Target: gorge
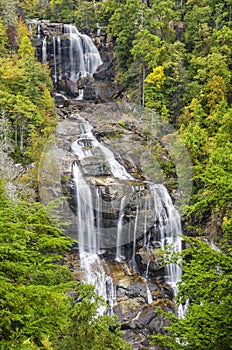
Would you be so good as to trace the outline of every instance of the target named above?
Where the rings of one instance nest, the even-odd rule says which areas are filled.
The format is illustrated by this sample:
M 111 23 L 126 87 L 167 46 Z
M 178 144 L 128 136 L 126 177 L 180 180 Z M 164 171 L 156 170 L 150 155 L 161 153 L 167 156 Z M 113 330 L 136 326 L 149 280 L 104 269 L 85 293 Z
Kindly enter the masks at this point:
M 70 225 L 66 229 L 67 234 L 78 241 L 78 251 L 74 252 L 69 263 L 77 279 L 95 286 L 96 293 L 104 298 L 109 307 L 107 312 L 111 315 L 116 314 L 121 324 L 125 338 L 131 344 L 133 349 L 153 349 L 149 344 L 149 335 L 161 331 L 165 323 L 162 316 L 154 310 L 158 305 L 167 310 L 175 310 L 174 298 L 177 288 L 177 283 L 181 278 L 181 269 L 177 264 L 171 263 L 164 265 L 164 256 L 162 251 L 168 246 L 174 253 L 179 253 L 182 247 L 180 215 L 173 205 L 172 200 L 165 186 L 159 183 L 154 183 L 140 168 L 151 159 L 143 159 L 147 151 L 142 144 L 146 138 L 143 129 L 144 117 L 134 106 L 117 104 L 86 105 L 81 112 L 75 102 L 70 100 L 70 107 L 65 109 L 67 117 L 59 122 L 55 134 L 56 138 L 49 142 L 44 152 L 40 166 L 40 195 L 44 205 L 66 193 L 69 199 L 63 200 L 54 214 Z M 64 25 L 64 39 L 52 36 L 53 66 L 52 74 L 55 85 L 64 76 L 73 83 L 78 84 L 78 78 L 92 75 L 101 60 L 96 52 L 96 47 L 89 43 L 90 38 L 80 35 L 73 26 Z M 57 74 L 57 69 L 63 60 L 61 50 L 63 40 L 67 40 L 67 35 L 69 41 L 67 67 L 67 71 Z M 45 58 L 44 40 L 42 38 L 41 61 Z M 181 318 L 183 311 L 180 307 L 176 312 Z M 120 146 L 125 147 L 123 156 L 120 156 Z M 98 311 L 103 314 L 106 309 L 104 308 Z
M 232 343 L 232 274 L 232 198 L 232 132 L 232 26 L 232 9 L 230 1 L 185 1 L 97 0 L 2 0 L 0 4 L 0 278 L 0 350 L 161 350 L 212 350 L 231 349 Z M 185 311 L 178 305 L 187 305 Z

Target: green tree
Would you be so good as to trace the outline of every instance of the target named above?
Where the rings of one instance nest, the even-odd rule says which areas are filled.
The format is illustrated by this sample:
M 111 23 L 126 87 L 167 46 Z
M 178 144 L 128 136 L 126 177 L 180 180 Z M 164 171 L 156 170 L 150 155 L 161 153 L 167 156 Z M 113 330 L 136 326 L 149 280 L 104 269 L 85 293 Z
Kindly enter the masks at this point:
M 126 73 L 133 61 L 131 50 L 133 46 L 133 42 L 135 38 L 136 33 L 138 32 L 143 19 L 142 15 L 143 9 L 143 5 L 140 0 L 128 0 L 124 3 L 121 3 L 115 10 L 109 21 L 109 24 L 107 29 L 109 36 L 116 38 L 116 47 L 115 49 L 116 63 L 118 71 L 118 79 L 124 83 L 128 82 L 127 75 Z M 128 18 L 131 20 L 128 23 Z
M 114 319 L 106 315 L 98 316 L 98 308 L 103 305 L 103 300 L 95 295 L 93 286 L 78 284 L 74 279 L 64 260 L 64 253 L 72 246 L 73 242 L 60 233 L 59 228 L 52 225 L 47 217 L 44 207 L 38 203 L 30 204 L 19 201 L 14 205 L 5 194 L 1 182 L 0 191 L 0 309 L 0 349 L 5 350 L 31 350 L 36 349 L 59 350 L 67 349 L 71 350 L 80 349 L 115 349 L 127 350 L 131 347 L 120 338 L 119 326 Z
M 56 124 L 56 120 L 54 100 L 51 96 L 52 84 L 47 68 L 38 62 L 34 56 L 34 50 L 28 36 L 28 32 L 23 22 L 21 20 L 18 25 L 19 31 L 19 44 L 18 55 L 8 55 L 8 57 L 0 57 L 1 68 L 0 69 L 0 109 L 6 111 L 9 121 L 12 126 L 12 131 L 11 136 L 15 143 L 15 148 L 12 154 L 14 158 L 18 161 L 26 163 L 38 160 L 44 143 Z
M 89 350 L 87 349 L 96 350 L 108 349 L 117 350 L 130 350 L 131 348 L 129 344 L 128 344 L 120 338 L 120 328 L 115 319 L 107 315 L 102 316 L 98 314 L 98 310 L 102 305 L 102 299 L 96 296 L 94 292 L 94 288 L 86 285 L 80 285 L 77 291 L 78 299 L 73 308 L 70 310 L 68 326 L 63 337 L 59 339 L 57 343 L 54 343 L 56 349 L 61 350 L 74 350 L 78 349 L 83 350 Z
M 2 20 L 0 18 L 0 48 L 1 56 L 5 56 L 7 52 L 7 40 L 6 29 Z
M 38 204 L 32 206 L 28 204 L 19 202 L 14 206 L 4 194 L 2 185 L 0 188 L 0 224 L 1 256 L 0 263 L 1 271 L 0 276 L 1 282 L 0 286 L 1 304 L 1 349 L 20 349 L 23 343 L 26 339 L 30 339 L 38 345 L 40 345 L 41 341 L 52 334 L 58 334 L 65 323 L 65 312 L 69 303 L 65 293 L 69 285 L 68 283 L 72 281 L 72 277 L 67 267 L 63 266 L 61 262 L 63 258 L 62 255 L 72 243 L 71 241 L 60 234 L 59 230 L 51 225 L 42 206 Z
M 207 350 L 232 349 L 232 298 L 231 294 L 232 286 L 232 276 L 231 272 L 232 264 L 232 257 L 225 254 L 217 250 L 213 250 L 208 244 L 195 239 L 188 240 L 191 247 L 183 252 L 183 266 L 184 272 L 179 287 L 177 298 L 178 303 L 184 303 L 189 300 L 187 310 L 184 318 L 179 318 L 170 313 L 169 316 L 170 322 L 167 328 L 168 334 L 152 336 L 155 342 L 166 346 L 170 349 L 178 350 L 182 349 L 191 350 L 197 350 L 202 349 Z

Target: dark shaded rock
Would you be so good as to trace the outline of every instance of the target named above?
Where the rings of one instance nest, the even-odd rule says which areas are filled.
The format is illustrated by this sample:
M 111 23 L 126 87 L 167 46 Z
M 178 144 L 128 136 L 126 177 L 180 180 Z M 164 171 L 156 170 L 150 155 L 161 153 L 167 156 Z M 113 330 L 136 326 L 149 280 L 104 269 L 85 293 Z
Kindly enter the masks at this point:
M 108 74 L 107 72 L 111 65 L 111 63 L 104 63 L 100 66 L 99 66 L 95 73 L 93 75 L 94 79 L 98 81 L 102 81 L 107 80 Z
M 89 100 L 97 102 L 97 101 L 102 102 L 107 102 L 111 101 L 121 93 L 123 89 L 122 87 L 109 81 L 97 81 L 91 80 L 93 81 L 89 81 L 84 90 L 84 98 L 85 100 Z
M 162 274 L 162 270 L 163 268 L 162 266 L 164 262 L 162 256 L 163 255 L 160 249 L 158 248 L 154 249 L 144 247 L 139 249 L 136 253 L 136 261 L 138 265 L 139 270 L 142 271 L 147 270 L 148 277 L 149 276 L 156 276 Z
M 113 79 L 115 75 L 115 73 L 113 69 L 112 61 L 110 62 L 105 62 L 100 66 L 98 67 L 96 71 L 93 75 L 94 79 L 97 81 L 113 81 Z
M 132 349 L 135 350 L 140 350 L 141 343 L 146 339 L 146 337 L 137 332 L 132 330 L 129 330 L 124 332 L 124 336 L 123 337 L 128 343 L 133 344 Z

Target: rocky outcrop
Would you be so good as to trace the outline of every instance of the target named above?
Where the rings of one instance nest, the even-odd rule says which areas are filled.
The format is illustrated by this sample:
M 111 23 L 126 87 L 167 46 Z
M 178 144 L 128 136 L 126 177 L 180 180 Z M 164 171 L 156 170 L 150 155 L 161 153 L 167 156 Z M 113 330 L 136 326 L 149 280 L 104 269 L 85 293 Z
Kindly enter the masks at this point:
M 171 289 L 164 281 L 161 277 L 158 277 L 147 280 L 134 271 L 124 261 L 120 262 L 112 261 L 105 253 L 104 261 L 105 271 L 113 277 L 114 284 L 116 285 L 116 295 L 117 303 L 114 307 L 114 313 L 120 323 L 123 334 L 123 338 L 132 345 L 132 350 L 152 350 L 159 349 L 155 346 L 151 345 L 151 341 L 150 336 L 156 334 L 164 332 L 167 325 L 167 321 L 158 311 L 160 308 L 167 312 L 175 310 L 175 305 L 171 300 L 173 296 Z M 68 264 L 77 280 L 81 280 L 81 271 L 79 263 L 78 253 L 74 250 L 67 257 Z

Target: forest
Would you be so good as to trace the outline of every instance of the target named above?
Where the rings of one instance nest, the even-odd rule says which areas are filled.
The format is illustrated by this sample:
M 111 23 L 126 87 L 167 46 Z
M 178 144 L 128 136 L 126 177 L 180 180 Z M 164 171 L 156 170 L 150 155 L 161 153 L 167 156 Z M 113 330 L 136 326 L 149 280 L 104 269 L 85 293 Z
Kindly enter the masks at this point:
M 26 20 L 36 18 L 55 22 L 72 23 L 87 33 L 94 33 L 99 27 L 114 43 L 114 58 L 115 82 L 124 87 L 121 99 L 154 110 L 172 125 L 190 153 L 193 171 L 193 189 L 190 202 L 185 210 L 183 225 L 188 247 L 182 254 L 183 276 L 177 296 L 177 303 L 190 302 L 185 317 L 180 319 L 172 313 L 165 314 L 169 321 L 165 334 L 151 335 L 155 349 L 172 349 L 203 350 L 232 349 L 232 248 L 232 177 L 232 0 L 107 0 L 103 1 L 63 0 L 1 0 L 0 5 L 0 237 L 1 293 L 0 348 L 4 350 L 69 349 L 131 349 L 121 337 L 120 326 L 116 319 L 107 315 L 99 316 L 97 310 L 103 299 L 96 296 L 92 287 L 77 283 L 65 263 L 65 255 L 74 243 L 50 222 L 43 207 L 39 202 L 37 176 L 41 153 L 48 137 L 57 125 L 57 118 L 53 93 L 53 86 L 48 66 L 40 63 L 36 58 Z M 214 242 L 216 248 L 212 249 L 205 239 Z M 21 168 L 27 169 L 21 174 Z

